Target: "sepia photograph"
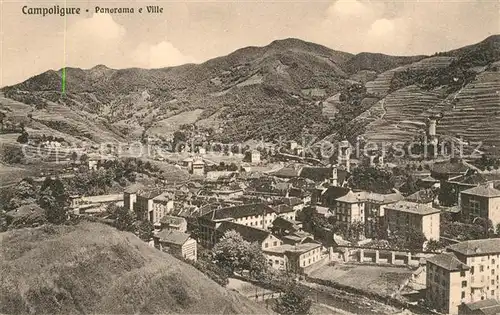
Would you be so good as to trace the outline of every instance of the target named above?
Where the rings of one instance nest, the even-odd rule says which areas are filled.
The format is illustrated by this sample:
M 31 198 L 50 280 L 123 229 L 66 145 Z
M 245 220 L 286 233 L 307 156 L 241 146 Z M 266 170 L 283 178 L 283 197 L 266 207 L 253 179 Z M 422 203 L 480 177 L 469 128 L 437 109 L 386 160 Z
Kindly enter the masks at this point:
M 500 0 L 0 0 L 0 314 L 107 314 L 392 315 L 500 315 Z

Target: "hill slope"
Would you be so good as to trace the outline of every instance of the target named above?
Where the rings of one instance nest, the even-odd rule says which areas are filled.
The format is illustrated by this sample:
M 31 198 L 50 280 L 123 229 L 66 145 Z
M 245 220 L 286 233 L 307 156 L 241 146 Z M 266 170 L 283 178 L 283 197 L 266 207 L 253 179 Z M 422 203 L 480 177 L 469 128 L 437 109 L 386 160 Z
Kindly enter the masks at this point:
M 196 124 L 199 128 L 213 132 L 213 140 L 235 142 L 251 139 L 275 139 L 279 137 L 300 140 L 305 132 L 321 137 L 337 138 L 340 131 L 342 136 L 353 137 L 362 134 L 371 139 L 409 140 L 423 130 L 423 124 L 429 115 L 436 112 L 444 112 L 444 119 L 438 126 L 438 132 L 473 139 L 488 140 L 488 145 L 500 145 L 500 126 L 493 121 L 498 120 L 500 67 L 500 36 L 492 36 L 479 43 L 432 56 L 416 56 L 400 57 L 369 53 L 353 55 L 296 39 L 277 40 L 264 47 L 247 47 L 198 65 L 193 64 L 161 69 L 110 69 L 101 65 L 88 70 L 66 68 L 67 84 L 66 95 L 60 94 L 62 71 L 48 71 L 17 85 L 2 89 L 6 97 L 0 100 L 6 110 L 16 112 L 15 100 L 29 105 L 17 106 L 23 109 L 21 116 L 31 112 L 32 118 L 27 126 L 38 132 L 61 132 L 71 137 L 96 142 L 139 138 L 149 136 L 168 138 L 184 124 Z M 484 133 L 478 127 L 484 124 L 488 128 Z
M 110 227 L 95 223 L 83 223 L 76 226 L 44 227 L 11 231 L 0 234 L 0 268 L 2 276 L 0 280 L 0 314 L 26 314 L 31 313 L 54 314 L 94 313 L 101 314 L 136 314 L 140 313 L 157 314 L 267 314 L 266 310 L 245 298 L 223 288 L 192 267 L 164 253 L 152 248 L 131 234 L 118 231 Z

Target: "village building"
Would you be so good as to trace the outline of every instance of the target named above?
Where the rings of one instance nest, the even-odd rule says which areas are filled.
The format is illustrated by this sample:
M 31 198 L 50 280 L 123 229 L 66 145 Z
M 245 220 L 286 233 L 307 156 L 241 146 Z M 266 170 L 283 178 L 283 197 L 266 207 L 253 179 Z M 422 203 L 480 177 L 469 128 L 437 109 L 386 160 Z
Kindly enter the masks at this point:
M 257 150 L 252 150 L 250 156 L 250 162 L 253 164 L 259 164 L 261 161 L 261 153 Z
M 160 226 L 160 219 L 167 214 L 171 213 L 174 208 L 174 194 L 169 192 L 163 192 L 159 190 L 154 190 L 150 191 L 141 191 L 137 192 L 136 197 L 136 202 L 132 205 L 138 219 L 142 220 L 146 220 L 150 221 L 153 225 Z
M 439 241 L 440 235 L 440 210 L 422 204 L 405 201 L 398 201 L 398 202 L 386 205 L 385 210 L 386 225 L 389 231 L 396 229 L 394 228 L 410 227 L 422 232 L 426 239 Z
M 160 219 L 160 223 L 161 229 L 165 229 L 174 230 L 181 232 L 186 232 L 187 230 L 187 222 L 185 218 L 171 215 L 165 215 Z
M 170 253 L 175 256 L 190 260 L 197 261 L 197 243 L 195 239 L 191 238 L 189 234 L 182 232 L 174 230 L 166 229 L 161 231 L 154 234 L 153 239 L 155 247 L 163 251 Z
M 198 222 L 200 230 L 200 240 L 203 245 L 210 248 L 214 245 L 217 239 L 216 232 L 215 232 L 222 222 L 231 222 L 260 229 L 265 230 L 272 224 L 277 215 L 274 209 L 262 203 L 258 203 L 254 204 L 246 204 L 223 208 L 213 210 L 199 217 Z
M 320 261 L 322 257 L 321 252 L 321 244 L 315 243 L 305 243 L 296 245 L 285 244 L 275 247 L 268 248 L 263 251 L 268 261 L 269 266 L 278 270 L 286 271 L 298 274 L 302 274 L 310 266 Z
M 369 193 L 365 195 L 365 237 L 380 237 L 386 231 L 385 208 L 389 205 L 398 201 L 402 200 L 404 197 L 400 193 L 384 194 L 373 193 Z
M 468 219 L 472 221 L 476 218 L 482 218 L 486 220 L 490 220 L 495 230 L 500 223 L 500 183 L 496 184 L 490 181 L 490 183 L 464 190 L 461 193 L 460 204 L 463 218 Z
M 462 304 L 467 304 L 482 301 L 489 299 L 500 299 L 499 279 L 500 267 L 500 238 L 494 238 L 492 239 L 486 239 L 466 241 L 449 246 L 444 253 L 428 258 L 427 263 L 426 298 L 427 302 L 441 312 L 452 314 L 458 314 Z

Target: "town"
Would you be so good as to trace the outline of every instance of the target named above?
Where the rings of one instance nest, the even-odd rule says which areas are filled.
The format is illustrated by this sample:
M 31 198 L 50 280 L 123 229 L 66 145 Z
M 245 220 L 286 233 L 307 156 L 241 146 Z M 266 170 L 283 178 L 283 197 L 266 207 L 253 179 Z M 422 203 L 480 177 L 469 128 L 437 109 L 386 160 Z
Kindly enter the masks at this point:
M 479 158 L 464 157 L 443 159 L 398 160 L 391 156 L 367 157 L 354 156 L 352 144 L 342 140 L 333 159 L 325 162 L 315 156 L 303 157 L 301 145 L 291 139 L 272 154 L 261 148 L 245 148 L 244 152 L 233 153 L 230 148 L 220 148 L 215 154 L 198 145 L 195 150 L 185 145 L 180 152 L 158 153 L 162 146 L 154 146 L 153 154 L 145 159 L 116 155 L 112 149 L 107 155 L 92 153 L 91 149 L 68 152 L 41 175 L 24 178 L 3 189 L 2 226 L 3 230 L 37 226 L 47 222 L 56 223 L 86 220 L 104 223 L 135 234 L 151 246 L 191 264 L 217 282 L 256 300 L 266 301 L 280 292 L 279 280 L 287 276 L 307 288 L 328 287 L 344 290 L 417 313 L 438 314 L 489 314 L 500 311 L 500 208 L 500 173 L 495 170 L 499 161 L 484 154 Z M 24 138 L 23 143 L 34 156 L 35 145 L 43 144 L 46 163 L 65 150 L 57 139 Z M 441 140 L 436 134 L 436 117 L 430 117 L 427 134 L 433 145 Z M 252 289 L 236 285 L 235 281 L 250 284 Z

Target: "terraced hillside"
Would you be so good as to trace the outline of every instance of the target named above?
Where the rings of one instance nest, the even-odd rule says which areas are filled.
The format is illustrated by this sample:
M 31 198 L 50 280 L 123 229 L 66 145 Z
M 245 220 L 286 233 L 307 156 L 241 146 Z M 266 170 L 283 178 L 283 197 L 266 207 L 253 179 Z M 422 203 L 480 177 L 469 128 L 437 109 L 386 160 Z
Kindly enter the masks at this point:
M 61 71 L 48 71 L 17 85 L 3 89 L 5 96 L 0 95 L 0 109 L 7 110 L 7 115 L 31 116 L 26 126 L 31 133 L 52 133 L 65 137 L 71 142 L 82 141 L 101 142 L 143 138 L 147 136 L 169 138 L 185 124 L 193 124 L 207 133 L 216 141 L 237 142 L 263 138 L 267 141 L 281 137 L 298 140 L 306 133 L 329 139 L 352 138 L 361 135 L 373 140 L 405 141 L 424 131 L 427 117 L 435 112 L 445 115 L 438 125 L 438 133 L 455 137 L 463 136 L 471 141 L 483 141 L 490 146 L 497 144 L 500 134 L 496 123 L 500 104 L 499 100 L 500 36 L 492 36 L 479 43 L 459 49 L 430 56 L 399 57 L 368 53 L 353 55 L 296 39 L 277 40 L 264 47 L 248 47 L 198 65 L 193 64 L 161 69 L 110 69 L 101 65 L 88 70 L 67 68 L 67 95 L 60 94 Z

